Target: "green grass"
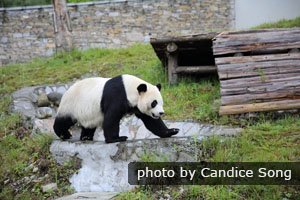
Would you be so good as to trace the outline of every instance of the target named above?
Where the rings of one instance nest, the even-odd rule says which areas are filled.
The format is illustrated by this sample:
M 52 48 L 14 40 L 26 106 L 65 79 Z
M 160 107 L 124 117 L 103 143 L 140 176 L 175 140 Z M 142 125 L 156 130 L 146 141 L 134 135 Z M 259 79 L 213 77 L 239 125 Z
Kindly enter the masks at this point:
M 298 18 L 287 20 L 288 19 L 283 19 L 277 22 L 271 23 L 265 23 L 257 26 L 252 29 L 263 29 L 267 28 L 265 29 L 272 28 L 285 28 L 300 27 L 300 17 L 296 17 Z
M 11 183 L 20 180 L 25 176 L 32 175 L 32 172 L 23 172 L 31 163 L 40 158 L 49 158 L 50 162 L 48 172 L 50 176 L 48 181 L 63 180 L 59 184 L 59 196 L 69 192 L 67 177 L 76 169 L 68 171 L 73 164 L 67 167 L 57 165 L 49 153 L 50 138 L 41 138 L 33 139 L 29 136 L 32 130 L 24 128 L 20 116 L 10 112 L 11 93 L 25 86 L 66 83 L 88 74 L 96 76 L 111 77 L 126 73 L 135 75 L 153 84 L 162 83 L 162 92 L 166 114 L 165 119 L 172 119 L 176 120 L 191 119 L 207 123 L 237 125 L 245 128 L 244 132 L 235 139 L 227 139 L 222 142 L 217 138 L 212 138 L 202 144 L 200 148 L 213 149 L 213 153 L 208 160 L 213 161 L 294 161 L 299 160 L 300 154 L 300 120 L 299 115 L 285 115 L 275 118 L 273 114 L 260 114 L 257 120 L 232 117 L 218 117 L 218 106 L 220 97 L 219 90 L 219 80 L 215 77 L 200 79 L 181 77 L 179 83 L 173 86 L 168 85 L 164 69 L 150 46 L 137 44 L 129 48 L 121 49 L 92 49 L 83 52 L 74 50 L 70 53 L 63 53 L 47 59 L 37 59 L 29 63 L 5 66 L 0 68 L 0 155 L 2 160 L 0 168 L 0 184 L 9 179 Z M 165 190 L 176 199 L 193 199 L 197 197 L 204 197 L 208 199 L 280 199 L 300 195 L 294 187 L 273 186 L 184 186 L 184 193 L 179 193 L 175 186 Z M 0 188 L 0 199 L 9 199 L 15 195 L 18 199 L 37 199 L 46 198 L 54 194 L 45 194 L 40 191 L 41 183 L 23 186 L 21 191 L 16 191 L 9 183 Z M 118 198 L 125 199 L 149 199 L 152 193 L 149 188 L 140 188 L 133 191 L 122 194 Z M 151 155 L 145 155 L 144 160 L 156 159 Z M 205 158 L 199 154 L 198 159 Z M 57 179 L 59 173 L 62 178 Z

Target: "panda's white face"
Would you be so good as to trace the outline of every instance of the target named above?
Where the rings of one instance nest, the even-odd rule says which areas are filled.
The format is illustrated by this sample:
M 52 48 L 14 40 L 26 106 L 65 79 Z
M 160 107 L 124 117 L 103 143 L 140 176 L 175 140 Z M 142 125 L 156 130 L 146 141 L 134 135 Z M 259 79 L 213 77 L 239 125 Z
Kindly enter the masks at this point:
M 145 114 L 155 119 L 157 119 L 163 115 L 164 114 L 163 105 L 163 100 L 160 92 L 158 87 L 150 85 L 150 87 L 148 84 L 146 91 L 144 92 L 140 92 L 140 96 L 138 101 L 138 105 L 137 106 L 140 111 Z

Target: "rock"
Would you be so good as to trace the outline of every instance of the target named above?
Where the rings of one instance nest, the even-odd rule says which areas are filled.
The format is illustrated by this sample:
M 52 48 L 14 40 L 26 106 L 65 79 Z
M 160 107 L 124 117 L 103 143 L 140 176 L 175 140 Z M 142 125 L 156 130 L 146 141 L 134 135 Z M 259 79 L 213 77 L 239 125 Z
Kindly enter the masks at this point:
M 12 94 L 13 99 L 13 103 L 12 110 L 15 112 L 21 113 L 24 116 L 32 119 L 33 118 L 35 117 L 35 108 L 33 102 L 35 102 L 37 101 L 36 96 L 34 93 L 35 88 L 33 87 L 26 87 L 28 88 L 24 88 L 17 91 Z
M 77 193 L 63 197 L 56 199 L 59 200 L 70 200 L 81 199 L 102 200 L 108 200 L 113 199 L 119 194 L 116 192 L 85 192 L 81 193 Z
M 54 122 L 54 118 L 48 118 L 44 119 L 34 119 L 33 122 L 33 134 L 40 133 L 50 133 L 52 135 L 57 136 L 54 133 L 53 126 Z
M 51 108 L 47 107 L 39 107 L 36 112 L 37 112 L 36 115 L 36 117 L 40 119 L 44 119 L 49 117 L 53 117 L 52 116 L 53 113 Z
M 38 95 L 45 93 L 46 93 L 45 90 L 45 88 L 43 87 L 39 87 L 35 89 L 35 93 Z
M 55 183 L 49 183 L 51 184 L 43 185 L 42 188 L 42 192 L 46 193 L 47 192 L 54 191 L 58 189 L 57 186 L 57 184 Z
M 56 92 L 52 92 L 47 95 L 49 101 L 53 102 L 55 105 L 59 105 L 60 102 L 63 95 L 62 93 Z
M 48 106 L 50 105 L 50 101 L 49 101 L 46 93 L 43 93 L 39 94 L 39 95 L 37 99 L 37 103 L 38 107 L 43 107 Z
M 38 167 L 34 167 L 32 171 L 34 173 L 35 173 L 39 170 Z
M 61 86 L 57 88 L 56 92 L 62 94 L 64 94 L 66 92 L 66 88 L 63 86 Z
M 52 92 L 53 92 L 51 88 L 52 87 L 47 86 L 45 89 L 45 93 L 48 94 Z

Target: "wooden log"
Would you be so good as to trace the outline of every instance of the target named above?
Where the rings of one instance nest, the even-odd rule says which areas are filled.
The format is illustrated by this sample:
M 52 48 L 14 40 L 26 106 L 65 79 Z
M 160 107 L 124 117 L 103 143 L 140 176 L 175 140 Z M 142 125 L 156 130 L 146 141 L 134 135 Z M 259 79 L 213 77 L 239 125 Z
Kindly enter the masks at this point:
M 244 31 L 233 33 L 224 33 L 216 36 L 213 42 L 213 51 L 214 55 L 221 55 L 238 53 L 245 52 L 249 52 L 265 50 L 280 50 L 289 49 L 300 48 L 300 28 L 296 28 L 294 29 L 276 29 L 267 31 L 265 30 L 248 31 Z
M 249 93 L 237 95 L 226 96 L 222 96 L 221 101 L 221 105 L 235 105 L 252 103 L 267 102 L 267 101 L 295 99 L 300 99 L 300 91 L 290 90 L 277 90 L 279 91 L 271 92 L 267 92 L 259 94 L 249 94 Z
M 248 63 L 242 64 L 244 63 L 225 65 L 218 65 L 218 74 L 220 79 L 225 79 L 242 77 L 257 76 L 262 76 L 274 74 L 284 73 L 295 72 L 299 72 L 300 70 L 300 62 L 297 60 L 283 60 L 281 61 L 270 61 L 266 62 Z
M 173 53 L 177 51 L 178 50 L 178 46 L 173 42 L 169 43 L 167 46 L 167 50 L 169 53 Z
M 296 109 L 300 108 L 300 100 L 298 99 L 296 100 L 290 100 L 276 101 L 260 103 L 249 104 L 237 105 L 233 105 L 221 106 L 219 112 L 220 115 L 237 114 L 252 112 L 263 111 L 272 111 L 279 110 Z
M 212 33 L 198 34 L 192 35 L 171 37 L 159 38 L 152 38 L 150 39 L 150 43 L 155 45 L 160 44 L 174 42 L 190 42 L 206 40 L 211 40 L 219 34 L 220 33 L 214 32 L 210 32 Z
M 225 89 L 236 88 L 246 87 L 263 85 L 263 84 L 282 81 L 287 81 L 300 80 L 300 72 L 296 73 L 277 74 L 261 76 L 241 78 L 233 79 L 223 80 L 220 82 L 221 86 L 221 88 Z
M 234 57 L 223 57 L 215 58 L 215 61 L 216 65 L 233 64 L 243 63 L 245 64 L 251 62 L 249 63 L 258 62 L 269 61 L 288 60 L 296 60 L 300 61 L 300 54 L 294 53 L 286 53 L 284 54 L 278 54 L 262 55 L 252 56 Z
M 221 95 L 235 95 L 248 93 L 251 94 L 256 94 L 270 92 L 274 92 L 278 90 L 292 90 L 292 91 L 296 90 L 300 91 L 300 79 L 296 80 L 290 81 L 283 81 L 271 83 L 268 83 L 257 86 L 247 87 L 233 88 L 227 89 L 221 88 Z
M 296 54 L 300 53 L 300 50 L 296 48 L 294 49 L 292 49 L 288 52 L 292 54 Z
M 188 74 L 193 73 L 216 73 L 217 71 L 217 69 L 215 65 L 211 65 L 207 66 L 181 66 L 176 68 L 176 72 L 179 73 L 184 73 Z
M 176 71 L 176 70 L 178 63 L 178 55 L 177 53 L 173 53 L 173 54 L 168 53 L 167 56 L 168 54 L 168 78 L 169 84 L 176 84 L 177 82 L 178 77 Z

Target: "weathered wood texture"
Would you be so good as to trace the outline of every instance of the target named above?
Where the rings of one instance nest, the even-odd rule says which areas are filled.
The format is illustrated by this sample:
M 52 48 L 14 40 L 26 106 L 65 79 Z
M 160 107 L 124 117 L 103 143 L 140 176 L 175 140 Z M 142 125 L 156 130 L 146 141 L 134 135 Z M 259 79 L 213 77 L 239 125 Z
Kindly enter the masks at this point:
M 220 55 L 238 53 L 246 52 L 265 51 L 283 50 L 290 49 L 299 48 L 300 44 L 300 28 L 295 28 L 293 29 L 277 29 L 255 30 L 223 33 L 219 34 L 215 39 L 213 43 L 213 49 L 214 55 Z
M 52 0 L 54 11 L 55 36 L 55 40 L 56 48 L 57 51 L 71 51 L 73 47 L 72 35 L 71 30 L 71 25 L 68 13 L 68 9 L 67 7 L 66 0 Z
M 216 55 L 225 57 L 216 57 L 215 60 L 220 80 L 221 104 L 219 113 L 222 115 L 229 114 L 236 114 L 250 112 L 279 110 L 300 108 L 300 55 L 299 51 L 292 51 L 290 50 L 300 48 L 300 29 L 283 29 L 273 30 L 260 30 L 239 32 L 223 33 L 217 36 L 214 40 L 213 50 Z M 269 50 L 285 50 L 283 51 L 292 53 L 279 53 L 273 54 L 257 55 L 257 51 L 262 54 L 272 52 Z M 244 53 L 240 56 L 237 56 L 238 53 Z

